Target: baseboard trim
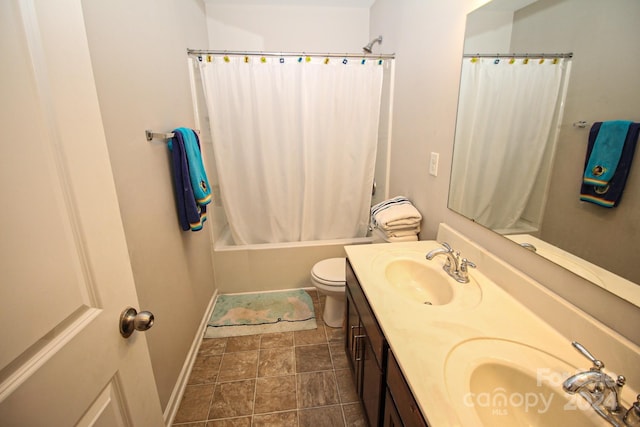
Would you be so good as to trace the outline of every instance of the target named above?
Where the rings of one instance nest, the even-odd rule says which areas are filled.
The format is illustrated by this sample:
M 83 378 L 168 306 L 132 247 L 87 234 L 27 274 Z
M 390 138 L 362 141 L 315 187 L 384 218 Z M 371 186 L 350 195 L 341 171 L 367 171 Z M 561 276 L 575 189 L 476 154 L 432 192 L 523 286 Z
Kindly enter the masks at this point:
M 186 358 L 179 376 L 177 380 L 163 415 L 165 426 L 169 427 L 172 425 L 178 410 L 194 364 L 209 320 L 212 314 L 216 299 L 219 291 L 216 289 L 209 303 L 198 329 Z

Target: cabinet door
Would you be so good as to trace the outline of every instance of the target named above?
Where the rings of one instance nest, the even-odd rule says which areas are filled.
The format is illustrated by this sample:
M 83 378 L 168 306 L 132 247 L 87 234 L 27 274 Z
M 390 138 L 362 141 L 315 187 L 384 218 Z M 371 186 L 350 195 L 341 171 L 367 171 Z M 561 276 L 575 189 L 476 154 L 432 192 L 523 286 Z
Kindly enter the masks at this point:
M 349 262 L 347 262 L 346 275 L 346 285 L 351 297 L 351 302 L 356 308 L 361 328 L 360 333 L 367 335 L 379 366 L 385 366 L 386 350 L 386 340 L 364 293 L 352 268 Z
M 368 337 L 366 337 L 361 340 L 360 346 L 361 350 L 361 360 L 363 368 L 361 382 L 361 395 L 362 401 L 366 415 L 369 421 L 369 426 L 378 426 L 383 403 L 382 398 L 382 394 L 384 389 L 383 378 L 383 374 L 377 363 L 374 352 Z
M 428 426 L 418 406 L 395 358 L 390 349 L 387 357 L 386 381 L 388 390 L 387 397 L 391 396 L 397 411 L 402 421 L 404 426 L 411 427 L 428 427 Z
M 382 427 L 404 427 L 399 414 L 398 413 L 392 398 L 387 390 L 385 398 L 385 405 L 383 422 Z

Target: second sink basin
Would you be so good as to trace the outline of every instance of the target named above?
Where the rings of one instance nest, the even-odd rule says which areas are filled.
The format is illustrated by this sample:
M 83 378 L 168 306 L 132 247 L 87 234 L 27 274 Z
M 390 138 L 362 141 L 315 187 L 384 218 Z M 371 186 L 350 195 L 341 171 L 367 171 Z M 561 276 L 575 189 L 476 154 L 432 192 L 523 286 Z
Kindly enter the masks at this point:
M 396 289 L 412 299 L 427 305 L 437 305 L 448 304 L 453 298 L 453 293 L 452 284 L 438 271 L 428 267 L 424 264 L 411 259 L 401 259 L 391 262 L 386 266 L 385 273 L 386 278 Z
M 601 418 L 578 395 L 568 395 L 562 388 L 562 382 L 570 375 L 576 372 L 576 368 L 567 362 L 553 355 L 521 343 L 498 339 L 487 338 L 470 340 L 462 343 L 453 349 L 448 356 L 445 367 L 445 376 L 450 399 L 454 404 L 456 413 L 464 425 L 471 425 L 497 427 L 538 426 L 600 426 L 605 427 L 610 425 Z

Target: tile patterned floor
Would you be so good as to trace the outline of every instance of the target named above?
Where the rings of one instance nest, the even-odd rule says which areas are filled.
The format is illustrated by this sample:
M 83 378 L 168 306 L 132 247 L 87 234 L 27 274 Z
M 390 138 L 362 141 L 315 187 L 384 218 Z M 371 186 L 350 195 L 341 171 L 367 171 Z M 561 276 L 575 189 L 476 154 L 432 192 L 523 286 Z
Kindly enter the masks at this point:
M 328 327 L 321 321 L 324 299 L 314 291 L 308 291 L 314 302 L 318 325 L 317 329 L 311 330 L 203 340 L 173 426 L 193 427 L 366 427 L 366 422 L 356 394 L 353 379 L 344 350 L 344 336 L 342 330 Z

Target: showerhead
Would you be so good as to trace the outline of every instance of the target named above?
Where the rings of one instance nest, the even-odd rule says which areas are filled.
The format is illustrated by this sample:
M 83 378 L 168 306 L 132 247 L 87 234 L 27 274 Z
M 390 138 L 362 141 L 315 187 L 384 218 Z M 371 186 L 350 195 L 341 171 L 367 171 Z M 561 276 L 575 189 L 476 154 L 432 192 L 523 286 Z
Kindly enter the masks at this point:
M 368 54 L 371 54 L 372 52 L 372 48 L 373 46 L 376 42 L 381 44 L 383 39 L 381 35 L 380 35 L 365 46 L 363 47 L 363 51 Z

